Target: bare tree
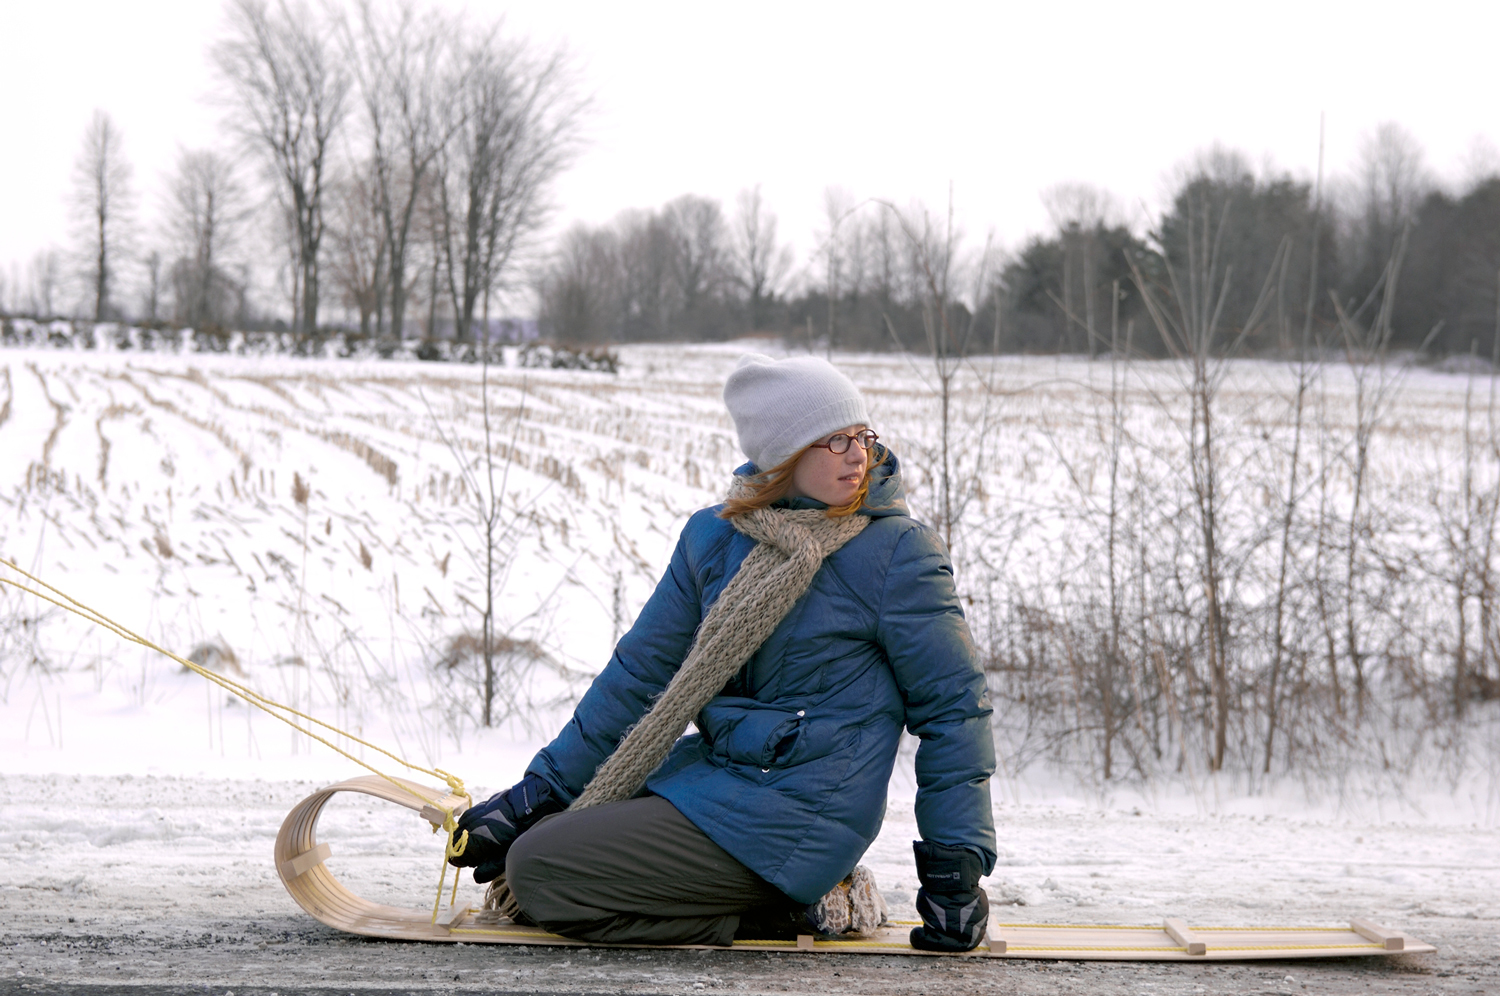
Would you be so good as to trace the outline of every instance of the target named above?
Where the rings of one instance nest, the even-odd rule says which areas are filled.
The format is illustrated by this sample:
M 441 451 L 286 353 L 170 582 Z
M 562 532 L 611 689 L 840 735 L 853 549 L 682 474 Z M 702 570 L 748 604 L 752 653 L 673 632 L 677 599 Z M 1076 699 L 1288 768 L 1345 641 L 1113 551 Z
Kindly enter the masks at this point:
M 1421 145 L 1409 131 L 1394 122 L 1384 122 L 1370 135 L 1363 136 L 1359 144 L 1358 181 L 1365 211 L 1382 230 L 1390 232 L 1392 241 L 1404 225 L 1413 218 L 1422 197 L 1432 184 Z
M 728 278 L 730 259 L 727 228 L 719 202 L 701 196 L 683 195 L 668 203 L 662 211 L 662 221 L 666 228 L 671 248 L 671 271 L 680 299 L 683 318 L 690 325 L 675 330 L 678 335 L 686 335 L 691 324 L 701 327 L 704 308 L 724 287 Z
M 330 200 L 332 254 L 329 273 L 340 291 L 343 305 L 358 312 L 362 336 L 373 333 L 378 336 L 384 333 L 386 285 L 389 280 L 384 220 L 379 204 L 373 166 L 366 161 L 356 164 L 333 184 Z
M 913 285 L 918 288 L 922 327 L 935 378 L 931 380 L 913 368 L 939 402 L 937 452 L 931 457 L 937 493 L 931 517 L 945 544 L 952 550 L 956 531 L 968 505 L 975 499 L 981 478 L 983 450 L 970 439 L 962 446 L 959 437 L 966 434 L 958 416 L 959 378 L 966 365 L 979 326 L 976 320 L 984 297 L 990 293 L 994 256 L 992 236 L 972 261 L 963 260 L 963 233 L 955 224 L 951 189 L 947 214 L 939 221 L 922 205 L 905 213 L 882 201 L 883 209 L 891 214 L 903 237 Z M 888 315 L 884 323 L 898 347 L 905 348 Z M 967 427 L 984 434 L 985 425 Z M 990 414 L 987 408 L 982 420 L 987 423 Z
M 1415 219 L 1420 202 L 1433 187 L 1432 178 L 1425 165 L 1422 147 L 1411 133 L 1394 122 L 1384 122 L 1371 134 L 1362 136 L 1358 145 L 1356 172 L 1346 196 L 1352 271 L 1349 286 L 1363 288 L 1373 286 L 1379 281 L 1399 239 Z M 1365 301 L 1367 307 L 1374 307 L 1378 300 L 1373 295 Z M 1363 317 L 1357 312 L 1350 317 L 1357 319 Z
M 508 265 L 525 249 L 548 217 L 551 184 L 575 155 L 583 103 L 575 94 L 571 70 L 562 52 L 537 58 L 522 41 L 500 39 L 497 25 L 470 40 L 461 53 L 461 81 L 446 109 L 451 135 L 435 159 L 432 229 L 455 319 L 455 338 L 469 339 L 477 310 L 488 326 L 490 297 L 501 290 Z
M 790 247 L 777 244 L 777 215 L 765 207 L 759 184 L 739 192 L 733 230 L 733 256 L 737 281 L 748 295 L 748 315 L 752 330 L 764 329 L 768 320 L 767 307 L 790 269 L 792 259 Z
M 147 253 L 143 260 L 146 278 L 146 284 L 142 291 L 141 315 L 146 321 L 155 323 L 160 318 L 161 269 L 162 259 L 159 251 L 154 249 Z
M 1102 340 L 1098 322 L 1098 307 L 1110 287 L 1101 278 L 1101 258 L 1108 250 L 1101 235 L 1115 223 L 1117 212 L 1112 197 L 1106 192 L 1084 183 L 1065 183 L 1052 186 L 1041 193 L 1042 202 L 1059 234 L 1063 250 L 1061 299 L 1058 303 L 1066 317 L 1080 319 L 1066 324 L 1068 328 L 1081 324 L 1087 340 L 1087 350 L 1092 357 Z
M 171 270 L 176 320 L 195 327 L 225 324 L 230 320 L 242 290 L 228 270 L 231 251 L 237 246 L 248 211 L 244 190 L 229 160 L 213 151 L 181 151 L 176 172 L 170 182 L 166 208 L 167 228 L 178 254 Z
M 1314 202 L 1314 224 L 1311 242 L 1308 302 L 1305 311 L 1295 369 L 1296 389 L 1292 405 L 1293 434 L 1287 458 L 1287 479 L 1281 517 L 1279 551 L 1276 576 L 1270 665 L 1266 693 L 1266 723 L 1262 774 L 1271 775 L 1280 709 L 1279 687 L 1286 658 L 1292 558 L 1297 541 L 1293 532 L 1300 505 L 1299 472 L 1303 455 L 1305 420 L 1308 396 L 1316 370 L 1309 355 L 1312 339 L 1312 320 L 1318 292 L 1319 238 L 1322 222 L 1324 138 L 1323 125 L 1320 120 L 1319 160 Z M 1283 277 L 1277 289 L 1278 323 L 1287 338 L 1288 321 L 1283 298 L 1285 270 L 1289 257 L 1283 256 Z
M 29 265 L 30 288 L 25 309 L 38 318 L 54 318 L 57 313 L 57 300 L 62 278 L 62 266 L 58 252 L 54 247 L 36 252 Z
M 1212 744 L 1209 755 L 1210 771 L 1223 770 L 1228 742 L 1232 693 L 1226 605 L 1226 527 L 1224 519 L 1224 461 L 1219 396 L 1227 371 L 1226 357 L 1236 352 L 1246 337 L 1254 333 L 1263 319 L 1290 240 L 1283 239 L 1253 307 L 1235 336 L 1225 344 L 1225 304 L 1232 284 L 1233 268 L 1225 263 L 1222 250 L 1231 206 L 1225 203 L 1215 224 L 1211 216 L 1213 205 L 1201 191 L 1188 197 L 1184 255 L 1162 254 L 1168 287 L 1162 288 L 1144 276 L 1139 260 L 1130 260 L 1135 283 L 1163 341 L 1181 363 L 1183 386 L 1191 407 L 1185 434 L 1188 480 L 1198 547 L 1193 553 L 1204 602 L 1201 639 L 1212 701 Z
M 610 228 L 592 229 L 576 224 L 563 236 L 562 243 L 539 283 L 540 320 L 544 335 L 560 341 L 577 343 L 604 342 L 617 337 L 621 313 L 622 285 L 618 235 Z
M 357 24 L 345 29 L 345 45 L 358 85 L 369 151 L 375 210 L 383 228 L 387 278 L 377 290 L 389 296 L 390 332 L 399 339 L 403 334 L 410 285 L 407 275 L 415 214 L 442 149 L 463 122 L 462 116 L 445 112 L 472 64 L 455 56 L 454 46 L 467 28 L 459 21 L 431 10 L 419 12 L 409 0 L 402 0 L 387 12 L 369 0 L 358 0 Z
M 133 200 L 130 184 L 132 169 L 124 155 L 122 134 L 110 116 L 102 110 L 96 110 L 85 132 L 82 151 L 74 166 L 74 207 L 79 217 L 86 274 L 94 321 L 102 321 L 111 316 L 115 273 L 124 245 Z
M 675 316 L 680 309 L 679 293 L 672 272 L 673 247 L 668 227 L 655 212 L 633 210 L 621 213 L 615 223 L 619 236 L 619 248 L 622 283 L 622 307 L 625 338 L 636 340 L 666 338 L 670 336 Z
M 819 233 L 821 239 L 817 254 L 822 258 L 825 274 L 826 320 L 826 350 L 830 353 L 836 347 L 838 335 L 837 311 L 844 289 L 844 273 L 847 263 L 849 230 L 853 227 L 852 216 L 857 206 L 851 193 L 841 186 L 827 186 L 823 193 L 825 229 Z
M 1343 594 L 1345 651 L 1354 677 L 1356 720 L 1363 720 L 1368 701 L 1369 666 L 1377 657 L 1367 641 L 1360 601 L 1365 586 L 1390 583 L 1390 569 L 1370 551 L 1370 537 L 1378 532 L 1375 519 L 1379 509 L 1372 507 L 1368 495 L 1373 450 L 1383 423 L 1411 367 L 1410 359 L 1395 364 L 1389 363 L 1396 292 L 1408 244 L 1409 226 L 1400 233 L 1381 275 L 1361 311 L 1377 300 L 1373 318 L 1367 326 L 1333 299 L 1354 386 L 1352 440 L 1347 458 L 1350 494 L 1345 530 Z M 1442 329 L 1440 320 L 1422 341 L 1417 352 L 1424 350 Z
M 316 331 L 320 294 L 320 254 L 325 228 L 325 201 L 333 139 L 346 114 L 351 80 L 327 38 L 327 31 L 305 4 L 276 0 L 274 6 L 262 0 L 234 0 L 229 6 L 228 36 L 213 48 L 213 56 L 219 76 L 227 86 L 234 112 L 231 121 L 246 146 L 264 157 L 286 211 L 293 252 L 294 324 L 300 331 Z
M 882 313 L 888 313 L 897 300 L 910 295 L 906 286 L 907 269 L 903 264 L 900 234 L 893 220 L 897 215 L 893 210 L 881 210 L 867 222 L 862 240 L 865 249 L 866 261 L 864 268 L 876 305 Z

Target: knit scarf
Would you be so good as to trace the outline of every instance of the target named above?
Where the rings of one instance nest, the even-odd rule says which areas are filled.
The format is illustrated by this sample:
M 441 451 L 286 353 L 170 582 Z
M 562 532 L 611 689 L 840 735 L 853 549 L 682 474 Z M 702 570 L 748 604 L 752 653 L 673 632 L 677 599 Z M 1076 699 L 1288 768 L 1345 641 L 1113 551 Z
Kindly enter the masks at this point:
M 690 721 L 712 700 L 752 657 L 808 589 L 823 560 L 858 535 L 871 520 L 861 513 L 830 518 L 823 510 L 761 509 L 730 519 L 735 529 L 757 542 L 701 622 L 682 665 L 650 709 L 628 732 L 568 809 L 581 809 L 632 798 L 665 758 Z M 502 876 L 491 883 L 484 905 L 516 919 L 519 911 Z M 731 489 L 731 497 L 746 487 L 737 478 Z

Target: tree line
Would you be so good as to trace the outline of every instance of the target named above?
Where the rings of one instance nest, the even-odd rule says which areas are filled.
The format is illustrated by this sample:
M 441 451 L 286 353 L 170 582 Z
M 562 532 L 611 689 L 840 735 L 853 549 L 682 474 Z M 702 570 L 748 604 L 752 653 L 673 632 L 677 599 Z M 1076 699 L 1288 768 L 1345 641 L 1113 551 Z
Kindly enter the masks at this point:
M 949 235 L 922 205 L 902 209 L 885 202 L 858 202 L 844 189 L 831 186 L 824 194 L 824 223 L 811 258 L 799 267 L 790 246 L 778 237 L 778 218 L 756 186 L 740 191 L 732 213 L 711 198 L 687 194 L 651 210 L 628 209 L 604 225 L 577 224 L 567 230 L 537 272 L 535 287 L 541 333 L 568 344 L 677 340 L 709 341 L 768 331 L 818 349 L 876 349 L 915 345 L 923 330 L 921 316 L 927 300 L 921 262 L 933 252 L 948 252 Z M 965 282 L 987 283 L 996 254 L 988 247 L 963 272 Z
M 1369 323 L 1389 295 L 1389 346 L 1451 354 L 1477 350 L 1487 357 L 1495 351 L 1497 323 L 1497 277 L 1500 273 L 1500 172 L 1487 171 L 1458 189 L 1441 188 L 1424 165 L 1420 144 L 1400 126 L 1386 123 L 1362 139 L 1354 170 L 1328 186 L 1253 167 L 1245 155 L 1216 146 L 1181 169 L 1167 211 L 1140 236 L 1120 222 L 1107 197 L 1087 188 L 1059 187 L 1048 193 L 1055 232 L 1029 241 L 1001 271 L 1009 329 L 1003 343 L 1013 351 L 1094 352 L 1105 344 L 1099 333 L 1115 280 L 1127 289 L 1119 307 L 1136 328 L 1135 348 L 1150 356 L 1172 352 L 1147 316 L 1132 273 L 1132 260 L 1151 281 L 1161 281 L 1166 261 L 1188 266 L 1193 237 L 1229 276 L 1222 303 L 1224 314 L 1246 316 L 1270 280 L 1288 318 L 1248 331 L 1244 347 L 1252 353 L 1289 355 L 1302 345 L 1286 330 L 1307 327 L 1311 345 L 1345 351 L 1344 320 Z M 1208 230 L 1217 237 L 1210 243 L 1200 237 Z
M 1110 194 L 1085 184 L 1062 184 L 1043 192 L 1051 230 L 1030 238 L 1012 254 L 956 238 L 927 207 L 857 199 L 837 186 L 825 190 L 823 218 L 814 249 L 799 267 L 777 236 L 777 218 L 754 187 L 739 194 L 733 213 L 712 199 L 687 194 L 655 210 L 629 210 L 603 226 L 576 225 L 565 233 L 535 282 L 543 333 L 571 343 L 720 339 L 752 332 L 773 332 L 813 349 L 927 348 L 924 312 L 932 298 L 923 266 L 936 252 L 954 254 L 944 272 L 953 327 L 965 330 L 949 348 L 1014 353 L 1102 353 L 1111 348 L 1106 326 L 1116 312 L 1138 354 L 1163 357 L 1174 351 L 1148 314 L 1135 277 L 1166 287 L 1169 260 L 1185 266 L 1191 245 L 1207 229 L 1217 236 L 1200 247 L 1229 278 L 1221 289 L 1223 315 L 1246 316 L 1271 279 L 1284 316 L 1233 340 L 1243 352 L 1289 356 L 1304 344 L 1289 329 L 1309 328 L 1309 346 L 1344 349 L 1338 311 L 1355 321 L 1368 319 L 1391 292 L 1391 347 L 1491 354 L 1495 343 L 1500 252 L 1500 173 L 1486 174 L 1457 190 L 1441 188 L 1424 165 L 1421 147 L 1402 127 L 1387 123 L 1363 139 L 1353 171 L 1326 185 L 1253 165 L 1245 154 L 1215 146 L 1179 168 L 1165 211 L 1146 226 L 1131 226 Z M 1385 277 L 1397 245 L 1404 247 L 1402 266 Z

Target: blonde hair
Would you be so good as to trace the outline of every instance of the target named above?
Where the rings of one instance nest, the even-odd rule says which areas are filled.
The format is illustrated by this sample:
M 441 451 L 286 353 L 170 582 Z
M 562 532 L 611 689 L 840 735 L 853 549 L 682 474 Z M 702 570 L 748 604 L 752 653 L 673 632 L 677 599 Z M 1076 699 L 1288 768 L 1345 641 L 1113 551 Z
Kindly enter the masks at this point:
M 768 507 L 787 496 L 792 486 L 794 469 L 801 459 L 813 446 L 809 444 L 772 469 L 742 479 L 741 484 L 751 492 L 744 496 L 731 495 L 718 515 L 722 518 L 729 519 Z M 830 519 L 854 514 L 862 507 L 868 495 L 873 470 L 885 462 L 888 451 L 882 445 L 879 457 L 872 462 L 868 462 L 862 481 L 849 502 L 841 506 L 829 506 L 825 513 Z

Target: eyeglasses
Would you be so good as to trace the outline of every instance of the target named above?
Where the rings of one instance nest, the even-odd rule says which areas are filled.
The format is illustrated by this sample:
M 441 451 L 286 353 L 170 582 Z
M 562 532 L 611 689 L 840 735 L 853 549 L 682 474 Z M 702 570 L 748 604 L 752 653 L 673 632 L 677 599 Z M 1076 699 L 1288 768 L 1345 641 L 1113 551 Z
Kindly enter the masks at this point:
M 853 435 L 842 433 L 834 434 L 825 441 L 811 444 L 811 446 L 830 450 L 833 454 L 843 454 L 847 452 L 851 442 L 857 442 L 863 450 L 869 451 L 880 437 L 873 430 L 865 429 Z

